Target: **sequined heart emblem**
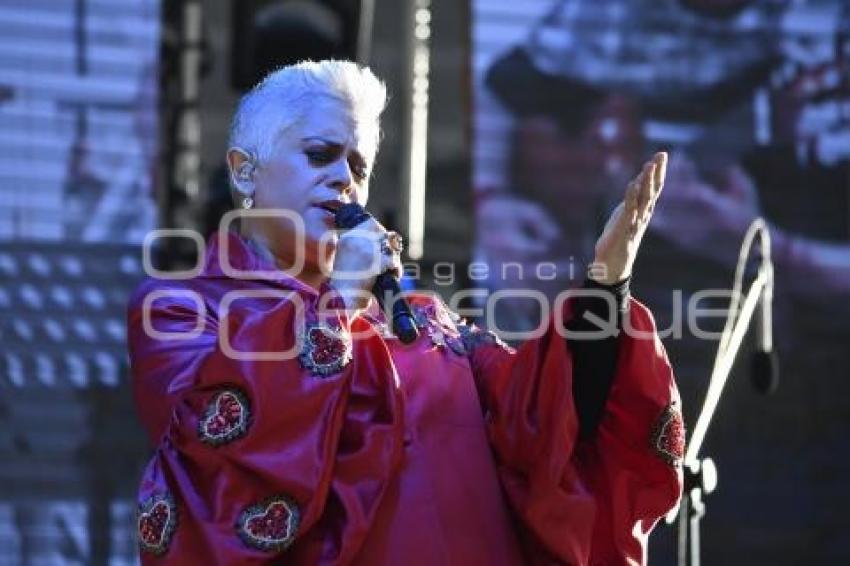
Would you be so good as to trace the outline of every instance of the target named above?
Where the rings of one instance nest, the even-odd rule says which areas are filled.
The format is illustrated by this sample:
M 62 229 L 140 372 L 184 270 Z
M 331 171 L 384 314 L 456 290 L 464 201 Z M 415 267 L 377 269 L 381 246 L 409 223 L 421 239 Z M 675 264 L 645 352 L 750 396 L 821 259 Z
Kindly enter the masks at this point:
M 226 390 L 217 394 L 211 401 L 199 426 L 199 436 L 202 441 L 214 446 L 222 445 L 244 435 L 248 427 L 250 412 L 246 397 L 242 392 L 235 390 Z
M 491 345 L 496 346 L 505 351 L 511 353 L 515 353 L 515 349 L 500 339 L 494 332 L 480 328 L 473 323 L 467 323 L 463 322 L 458 324 L 458 330 L 466 352 L 471 353 L 483 345 Z
M 674 404 L 670 404 L 664 410 L 658 419 L 653 431 L 652 442 L 655 453 L 673 467 L 681 464 L 685 451 L 685 428 L 681 413 Z
M 263 550 L 272 551 L 281 551 L 290 545 L 294 539 L 300 522 L 300 515 L 297 507 L 293 501 L 286 497 L 277 497 L 260 504 L 251 506 L 243 511 L 238 520 L 237 527 L 241 538 L 246 545 Z
M 339 372 L 348 364 L 352 356 L 352 349 L 350 337 L 344 331 L 333 329 L 325 325 L 315 324 L 307 327 L 302 340 L 302 346 L 299 358 L 303 366 L 315 374 L 323 376 L 328 376 Z
M 153 495 L 139 507 L 137 527 L 140 547 L 144 551 L 159 555 L 165 554 L 176 526 L 177 519 L 176 508 L 172 500 L 168 495 Z
M 464 356 L 467 355 L 467 351 L 463 341 L 460 336 L 450 336 L 446 338 L 446 342 L 454 353 L 460 356 Z
M 436 320 L 436 311 L 434 305 L 428 305 L 421 307 L 417 306 L 414 310 L 414 319 L 417 326 L 420 330 L 425 330 L 433 346 L 443 349 L 447 344 L 447 336 Z

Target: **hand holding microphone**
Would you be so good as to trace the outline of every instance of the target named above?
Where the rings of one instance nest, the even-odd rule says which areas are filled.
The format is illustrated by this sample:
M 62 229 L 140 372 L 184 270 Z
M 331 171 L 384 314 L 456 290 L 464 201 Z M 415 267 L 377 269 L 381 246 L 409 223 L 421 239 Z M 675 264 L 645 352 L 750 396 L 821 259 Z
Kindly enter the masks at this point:
M 402 342 L 409 343 L 416 339 L 418 333 L 412 312 L 407 302 L 400 294 L 398 278 L 402 271 L 400 255 L 401 251 L 401 238 L 396 232 L 389 232 L 382 226 L 359 203 L 344 204 L 336 210 L 335 225 L 343 231 L 338 242 L 331 283 L 343 296 L 353 309 L 365 308 L 370 290 L 376 296 L 383 309 L 385 299 L 392 300 L 392 329 Z M 376 261 L 376 250 L 379 256 Z

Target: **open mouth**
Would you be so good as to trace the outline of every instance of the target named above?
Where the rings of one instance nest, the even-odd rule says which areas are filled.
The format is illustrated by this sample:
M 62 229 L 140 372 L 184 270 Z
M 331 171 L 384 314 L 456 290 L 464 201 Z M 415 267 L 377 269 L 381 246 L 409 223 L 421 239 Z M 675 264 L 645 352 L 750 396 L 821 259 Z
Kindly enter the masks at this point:
M 332 214 L 335 215 L 337 211 L 342 205 L 343 203 L 337 200 L 328 200 L 316 204 L 315 206 Z

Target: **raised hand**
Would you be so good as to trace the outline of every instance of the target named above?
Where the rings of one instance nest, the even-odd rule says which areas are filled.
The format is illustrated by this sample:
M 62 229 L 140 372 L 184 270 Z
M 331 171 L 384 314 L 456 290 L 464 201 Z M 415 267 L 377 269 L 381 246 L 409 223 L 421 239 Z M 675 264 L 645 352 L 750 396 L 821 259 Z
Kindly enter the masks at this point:
M 627 186 L 624 199 L 613 212 L 595 246 L 595 259 L 588 272 L 590 278 L 604 284 L 613 284 L 630 276 L 640 243 L 652 216 L 656 202 L 662 190 L 666 173 L 667 157 L 666 152 L 659 152 L 644 164 L 640 172 Z

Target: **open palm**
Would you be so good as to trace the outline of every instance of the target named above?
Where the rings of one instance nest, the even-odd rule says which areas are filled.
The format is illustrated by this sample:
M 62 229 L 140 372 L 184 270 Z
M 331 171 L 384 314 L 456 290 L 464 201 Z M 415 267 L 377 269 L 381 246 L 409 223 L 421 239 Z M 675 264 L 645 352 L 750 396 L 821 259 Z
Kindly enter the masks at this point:
M 640 172 L 627 186 L 624 199 L 613 212 L 595 246 L 595 259 L 589 270 L 589 276 L 600 283 L 611 284 L 618 282 L 631 275 L 633 265 L 642 238 L 650 221 L 657 200 L 663 187 L 668 157 L 665 152 L 659 152 L 644 164 Z

